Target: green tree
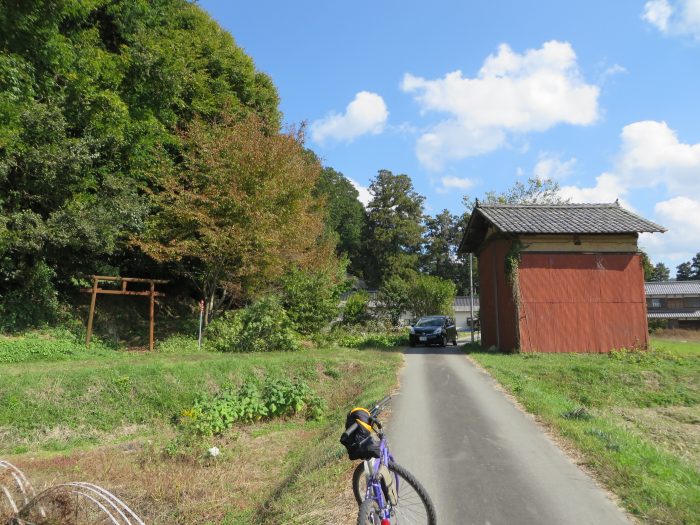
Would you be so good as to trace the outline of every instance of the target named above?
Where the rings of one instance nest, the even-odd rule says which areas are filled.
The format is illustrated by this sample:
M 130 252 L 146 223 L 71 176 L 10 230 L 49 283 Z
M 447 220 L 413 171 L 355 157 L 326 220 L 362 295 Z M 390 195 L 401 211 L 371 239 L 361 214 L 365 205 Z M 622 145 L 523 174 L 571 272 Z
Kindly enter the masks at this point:
M 692 279 L 692 268 L 690 262 L 684 262 L 677 266 L 676 280 L 681 281 L 686 281 Z
M 395 175 L 387 170 L 380 170 L 371 183 L 369 189 L 372 199 L 368 205 L 364 251 L 365 257 L 365 277 L 371 285 L 377 286 L 394 275 L 408 280 L 418 271 L 420 253 L 423 240 L 423 203 L 425 199 L 414 190 L 411 179 L 405 174 Z
M 410 284 L 408 294 L 408 303 L 415 317 L 419 317 L 429 315 L 454 315 L 453 305 L 456 294 L 456 285 L 451 281 L 434 276 L 424 275 L 422 274 L 415 277 Z
M 365 220 L 365 210 L 358 198 L 359 193 L 348 179 L 341 173 L 329 167 L 325 167 L 322 171 L 314 191 L 315 195 L 325 199 L 327 213 L 326 224 L 328 229 L 336 234 L 338 239 L 337 250 L 338 255 L 347 257 L 350 261 L 349 270 L 353 275 L 361 274 L 361 246 L 362 232 Z
M 659 282 L 664 281 L 668 281 L 670 277 L 670 271 L 668 267 L 664 263 L 660 262 L 655 265 L 651 281 L 655 281 Z
M 245 303 L 265 293 L 293 265 L 306 269 L 326 268 L 334 258 L 333 245 L 324 238 L 324 211 L 312 197 L 311 192 L 320 173 L 320 165 L 305 154 L 300 133 L 268 134 L 258 119 L 252 116 L 240 121 L 226 112 L 214 125 L 196 119 L 182 138 L 185 145 L 182 164 L 162 178 L 163 189 L 152 197 L 158 211 L 149 220 L 145 233 L 133 241 L 152 258 L 177 265 L 175 270 L 192 281 L 206 300 L 207 318 L 230 305 Z
M 646 252 L 640 249 L 640 257 L 644 275 L 644 281 L 653 281 L 655 268 L 648 256 Z
M 382 285 L 378 293 L 378 300 L 382 315 L 389 319 L 390 323 L 394 326 L 398 325 L 402 315 L 409 310 L 411 283 L 397 276 L 393 276 L 386 280 Z
M 338 316 L 340 295 L 345 290 L 345 265 L 331 259 L 326 267 L 313 270 L 306 270 L 294 267 L 281 278 L 282 302 L 289 318 L 293 321 L 297 331 L 303 334 L 309 334 L 317 332 L 328 323 Z
M 45 265 L 41 281 L 52 289 L 71 290 L 76 275 L 106 271 L 153 270 L 153 262 L 137 254 L 127 239 L 142 232 L 152 206 L 149 197 L 161 187 L 160 176 L 181 160 L 181 138 L 179 131 L 196 117 L 209 122 L 225 110 L 238 115 L 253 113 L 259 116 L 268 134 L 279 131 L 278 93 L 267 76 L 256 70 L 253 62 L 201 8 L 185 0 L 65 0 L 54 2 L 0 0 L 0 239 L 0 296 L 32 299 L 24 291 L 38 264 Z
M 700 280 L 700 252 L 698 252 L 692 259 L 690 262 L 690 279 L 695 280 Z
M 361 324 L 370 319 L 369 304 L 370 295 L 366 291 L 361 290 L 351 294 L 347 299 L 343 308 L 343 323 L 349 325 L 356 325 Z

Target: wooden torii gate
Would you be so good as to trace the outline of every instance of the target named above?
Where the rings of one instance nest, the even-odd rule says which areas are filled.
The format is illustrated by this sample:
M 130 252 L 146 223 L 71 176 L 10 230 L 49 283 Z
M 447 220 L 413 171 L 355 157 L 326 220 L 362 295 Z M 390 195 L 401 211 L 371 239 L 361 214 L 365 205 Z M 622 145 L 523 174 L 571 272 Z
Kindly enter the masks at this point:
M 154 346 L 154 309 L 156 296 L 163 296 L 166 294 L 155 291 L 155 284 L 165 284 L 170 281 L 165 280 L 137 278 L 92 275 L 93 283 L 92 288 L 80 290 L 83 292 L 92 294 L 89 313 L 86 340 L 86 344 L 89 349 L 92 333 L 97 294 L 122 295 L 147 296 L 150 297 L 149 345 L 149 350 L 153 352 Z M 149 290 L 145 291 L 137 291 L 127 290 L 127 284 L 131 282 L 134 283 L 149 283 Z M 121 282 L 121 289 L 105 289 L 97 287 L 100 281 Z

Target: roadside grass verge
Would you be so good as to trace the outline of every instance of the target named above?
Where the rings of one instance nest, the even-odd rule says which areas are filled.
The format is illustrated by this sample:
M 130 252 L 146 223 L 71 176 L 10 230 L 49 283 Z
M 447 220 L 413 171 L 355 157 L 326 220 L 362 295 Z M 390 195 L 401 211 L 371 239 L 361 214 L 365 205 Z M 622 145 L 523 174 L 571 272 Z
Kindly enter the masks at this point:
M 580 452 L 583 462 L 622 502 L 627 509 L 647 524 L 700 524 L 700 382 L 700 343 L 684 343 L 655 339 L 649 352 L 616 352 L 609 354 L 500 354 L 466 346 L 467 353 L 487 370 L 531 412 Z
M 121 496 L 150 524 L 231 524 L 324 523 L 345 521 L 357 512 L 347 479 L 353 467 L 338 442 L 347 410 L 355 404 L 367 404 L 387 394 L 394 387 L 402 356 L 396 351 L 339 348 L 307 349 L 297 352 L 254 354 L 222 354 L 173 350 L 169 353 L 112 353 L 68 361 L 0 363 L 0 457 L 19 465 L 38 487 L 65 481 L 86 480 L 103 485 Z M 305 382 L 325 401 L 322 421 L 308 421 L 296 416 L 237 426 L 219 436 L 183 441 L 179 427 L 171 423 L 203 393 L 214 394 L 227 386 L 236 386 L 251 378 L 281 377 Z M 213 458 L 206 451 L 216 445 L 222 452 Z M 347 486 L 343 499 L 337 496 Z

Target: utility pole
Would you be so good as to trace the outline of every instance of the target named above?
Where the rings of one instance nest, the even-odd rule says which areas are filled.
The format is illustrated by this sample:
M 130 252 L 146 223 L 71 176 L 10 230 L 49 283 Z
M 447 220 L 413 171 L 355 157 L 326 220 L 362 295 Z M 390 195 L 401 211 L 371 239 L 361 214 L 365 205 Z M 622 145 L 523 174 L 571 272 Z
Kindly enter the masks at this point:
M 472 345 L 475 341 L 474 330 L 474 316 L 473 285 L 473 264 L 472 260 L 474 255 L 470 252 L 469 257 L 470 283 L 470 323 L 471 341 Z

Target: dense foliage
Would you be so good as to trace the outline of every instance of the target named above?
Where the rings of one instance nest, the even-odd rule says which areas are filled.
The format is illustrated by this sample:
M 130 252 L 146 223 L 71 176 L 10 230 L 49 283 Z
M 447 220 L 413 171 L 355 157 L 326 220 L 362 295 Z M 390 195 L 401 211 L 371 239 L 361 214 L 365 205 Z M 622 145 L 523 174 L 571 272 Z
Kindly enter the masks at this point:
M 453 306 L 456 293 L 456 287 L 454 282 L 442 279 L 435 276 L 425 275 L 421 274 L 412 280 L 409 286 L 408 293 L 410 308 L 416 318 L 427 315 L 454 315 Z
M 338 316 L 340 296 L 345 287 L 344 265 L 330 265 L 326 267 L 311 271 L 293 267 L 284 275 L 281 281 L 283 306 L 298 332 L 305 334 L 315 333 Z
M 369 308 L 369 302 L 370 296 L 366 291 L 361 290 L 351 294 L 348 298 L 347 298 L 343 307 L 342 316 L 343 323 L 349 325 L 359 325 L 370 319 L 371 315 Z
M 326 224 L 328 229 L 337 235 L 337 251 L 340 256 L 348 257 L 350 262 L 349 271 L 355 275 L 362 274 L 361 263 L 361 252 L 362 232 L 365 222 L 365 210 L 359 199 L 359 193 L 352 184 L 344 175 L 329 167 L 325 167 L 320 174 L 315 190 L 316 195 L 325 199 L 327 213 Z
M 94 273 L 156 273 L 189 277 L 206 301 L 208 319 L 219 309 L 243 304 L 266 292 L 283 274 L 289 259 L 302 268 L 334 264 L 333 247 L 323 233 L 324 208 L 312 195 L 321 170 L 317 160 L 304 152 L 301 133 L 278 134 L 280 119 L 276 89 L 229 36 L 198 7 L 181 0 L 136 0 L 90 2 L 67 1 L 52 4 L 49 17 L 43 2 L 3 3 L 0 7 L 0 71 L 0 118 L 0 191 L 0 267 L 3 327 L 7 329 L 57 320 L 61 313 L 59 292 L 74 291 L 79 276 Z
M 152 196 L 156 208 L 137 244 L 156 260 L 173 263 L 178 273 L 191 279 L 205 298 L 208 318 L 221 309 L 243 303 L 264 293 L 281 277 L 290 263 L 309 268 L 328 265 L 334 259 L 333 246 L 324 236 L 323 214 L 311 193 L 320 171 L 320 165 L 305 153 L 300 133 L 268 134 L 259 118 L 251 116 L 242 119 L 227 113 L 211 123 L 196 118 L 182 138 L 184 146 L 180 166 L 160 178 L 162 190 Z
M 305 412 L 307 417 L 320 420 L 325 402 L 304 382 L 268 377 L 262 384 L 252 379 L 247 380 L 238 388 L 225 388 L 214 396 L 202 395 L 191 408 L 183 411 L 180 420 L 189 428 L 202 435 L 220 435 L 238 422 L 247 423 L 278 417 L 285 417 Z
M 279 351 L 293 351 L 299 349 L 299 341 L 292 322 L 283 307 L 279 298 L 273 295 L 269 295 L 243 309 L 229 312 L 211 322 L 206 332 L 206 347 L 214 351 L 227 352 L 256 352 Z

